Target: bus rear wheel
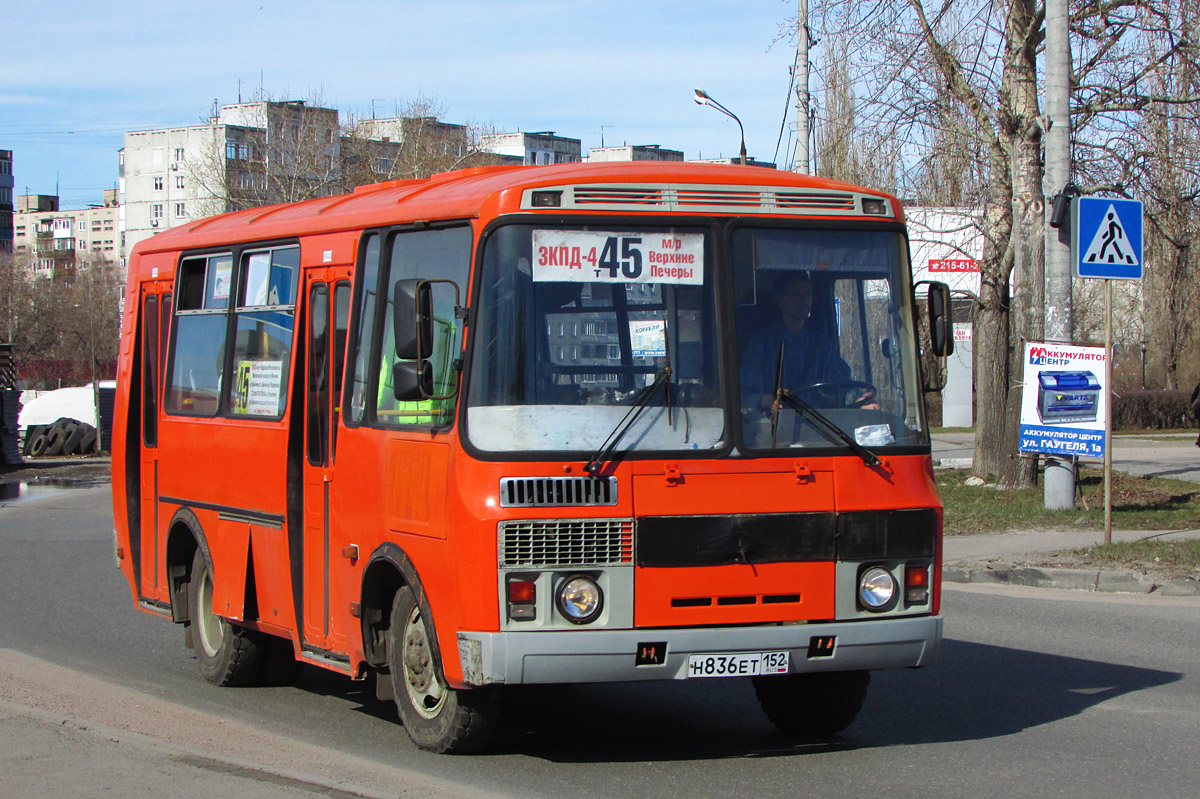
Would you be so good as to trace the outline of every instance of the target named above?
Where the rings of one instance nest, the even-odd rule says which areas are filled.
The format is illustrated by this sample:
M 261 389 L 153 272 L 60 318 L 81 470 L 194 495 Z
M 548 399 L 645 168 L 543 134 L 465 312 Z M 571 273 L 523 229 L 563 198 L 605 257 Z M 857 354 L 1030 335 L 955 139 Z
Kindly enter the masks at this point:
M 782 731 L 804 737 L 829 737 L 841 732 L 855 720 L 865 699 L 870 680 L 869 671 L 823 672 L 777 676 L 765 676 L 752 678 L 758 701 L 769 720 Z
M 263 636 L 255 631 L 235 626 L 213 611 L 213 582 L 206 558 L 201 550 L 197 550 L 193 563 L 189 588 L 189 616 L 196 657 L 202 674 L 209 682 L 222 686 L 244 686 L 253 683 L 258 676 L 265 646 Z
M 419 748 L 432 752 L 453 754 L 475 752 L 486 746 L 495 728 L 498 714 L 498 697 L 494 688 L 457 690 L 447 686 L 433 656 L 431 636 L 435 633 L 422 614 L 411 589 L 405 586 L 398 591 L 391 611 L 387 650 L 389 671 L 398 714 L 409 736 Z

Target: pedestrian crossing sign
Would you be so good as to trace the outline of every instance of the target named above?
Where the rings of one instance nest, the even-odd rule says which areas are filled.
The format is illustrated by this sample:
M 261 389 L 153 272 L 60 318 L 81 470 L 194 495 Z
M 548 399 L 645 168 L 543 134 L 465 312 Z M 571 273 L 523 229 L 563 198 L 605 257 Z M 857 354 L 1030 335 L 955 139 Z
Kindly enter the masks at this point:
M 1139 280 L 1143 277 L 1143 209 L 1141 201 L 1094 197 L 1079 197 L 1073 204 L 1071 247 L 1075 277 L 1090 278 Z

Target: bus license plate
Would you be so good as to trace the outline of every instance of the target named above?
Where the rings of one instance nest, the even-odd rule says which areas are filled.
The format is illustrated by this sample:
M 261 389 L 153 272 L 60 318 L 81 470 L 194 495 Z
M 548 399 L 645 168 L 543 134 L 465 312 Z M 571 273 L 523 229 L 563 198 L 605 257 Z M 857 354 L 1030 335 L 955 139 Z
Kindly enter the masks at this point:
M 688 667 L 688 678 L 698 678 L 738 676 L 750 676 L 787 673 L 789 664 L 789 651 L 778 652 L 693 654 L 689 656 Z

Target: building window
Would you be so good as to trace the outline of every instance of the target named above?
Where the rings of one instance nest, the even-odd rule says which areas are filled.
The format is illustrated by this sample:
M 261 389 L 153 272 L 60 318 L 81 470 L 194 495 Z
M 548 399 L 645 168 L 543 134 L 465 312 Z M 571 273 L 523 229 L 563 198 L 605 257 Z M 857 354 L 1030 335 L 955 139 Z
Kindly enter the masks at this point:
M 0 187 L 0 203 L 11 204 L 12 200 L 12 188 L 6 187 Z M 1 163 L 9 163 L 7 162 L 0 162 Z
M 182 217 L 186 216 L 186 210 L 184 202 L 176 202 L 175 205 L 175 217 Z
M 161 219 L 164 214 L 164 208 L 163 204 L 151 204 L 151 219 L 156 220 Z
M 180 189 L 185 189 L 185 177 L 181 175 L 177 175 L 175 178 L 175 188 Z
M 377 158 L 375 161 L 375 172 L 378 174 L 389 174 L 392 166 L 392 160 L 389 158 Z
M 179 161 L 183 161 L 185 156 L 185 152 L 184 148 L 174 148 L 174 160 L 178 162 Z
M 153 189 L 156 191 L 162 191 L 164 187 L 164 181 L 163 177 L 159 176 L 153 178 Z

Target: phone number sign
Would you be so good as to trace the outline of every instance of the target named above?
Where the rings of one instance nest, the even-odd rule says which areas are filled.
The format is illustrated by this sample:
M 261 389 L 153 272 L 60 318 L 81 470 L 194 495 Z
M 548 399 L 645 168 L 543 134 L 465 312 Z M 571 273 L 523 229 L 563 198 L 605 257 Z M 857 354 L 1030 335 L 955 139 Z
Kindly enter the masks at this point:
M 616 232 L 545 230 L 535 229 L 532 234 L 533 256 L 533 281 L 538 282 L 607 282 L 703 285 L 704 236 L 699 233 L 622 233 Z

